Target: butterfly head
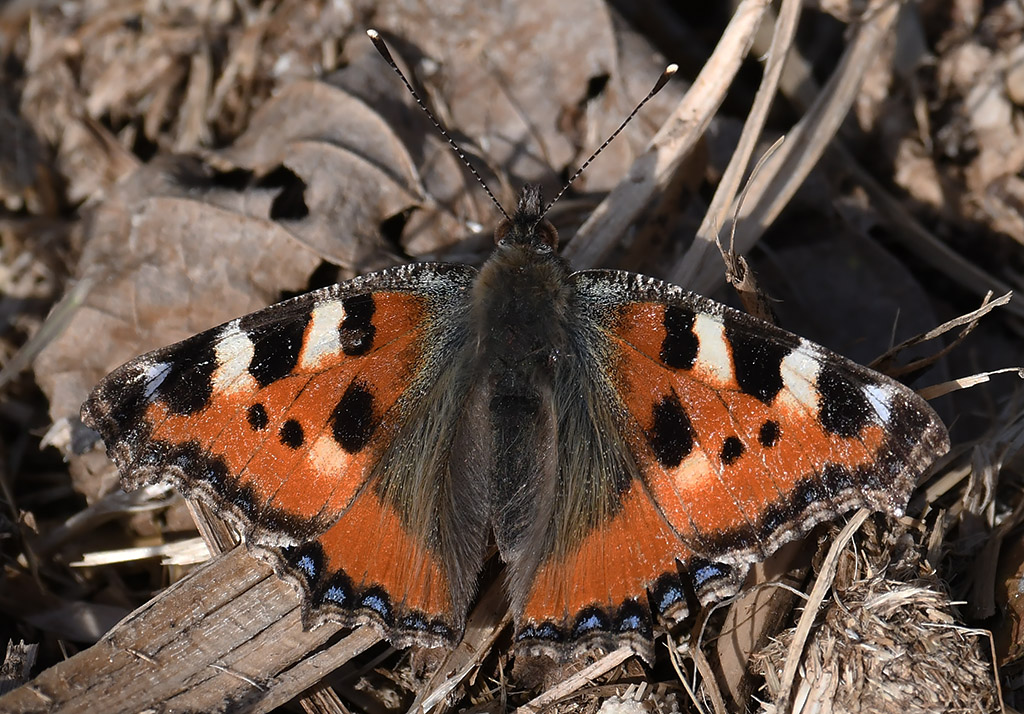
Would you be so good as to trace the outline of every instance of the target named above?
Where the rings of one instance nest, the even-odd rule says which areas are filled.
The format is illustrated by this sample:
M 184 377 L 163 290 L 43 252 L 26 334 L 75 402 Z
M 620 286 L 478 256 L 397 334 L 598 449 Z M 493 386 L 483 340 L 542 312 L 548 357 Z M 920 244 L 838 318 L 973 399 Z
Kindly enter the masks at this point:
M 502 221 L 495 231 L 495 242 L 499 247 L 511 245 L 527 246 L 553 253 L 558 247 L 558 234 L 554 226 L 545 218 L 540 186 L 529 184 L 523 187 L 516 209 L 512 216 Z

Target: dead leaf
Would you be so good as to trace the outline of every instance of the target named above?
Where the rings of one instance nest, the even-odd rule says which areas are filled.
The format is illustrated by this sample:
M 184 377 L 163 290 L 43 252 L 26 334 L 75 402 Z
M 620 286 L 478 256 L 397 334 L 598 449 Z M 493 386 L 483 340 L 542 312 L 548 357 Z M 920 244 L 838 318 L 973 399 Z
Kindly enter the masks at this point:
M 122 362 L 142 352 L 175 341 L 275 301 L 283 290 L 301 290 L 321 258 L 268 216 L 274 190 L 248 191 L 250 216 L 218 205 L 229 192 L 222 187 L 203 185 L 195 175 L 196 164 L 179 160 L 145 166 L 128 179 L 124 193 L 97 207 L 86 235 L 87 242 L 79 264 L 79 277 L 94 280 L 96 284 L 63 333 L 42 351 L 34 364 L 37 380 L 49 397 L 53 421 L 77 416 L 81 403 L 100 377 Z M 253 195 L 262 198 L 264 218 L 254 217 Z M 95 497 L 100 492 L 81 483 L 82 491 Z

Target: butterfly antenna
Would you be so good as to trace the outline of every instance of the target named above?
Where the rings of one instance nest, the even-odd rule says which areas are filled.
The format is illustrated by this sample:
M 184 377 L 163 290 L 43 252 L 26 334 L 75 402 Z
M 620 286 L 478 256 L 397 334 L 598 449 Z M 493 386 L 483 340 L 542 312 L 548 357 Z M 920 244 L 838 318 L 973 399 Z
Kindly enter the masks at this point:
M 744 185 L 735 204 L 731 218 L 729 254 L 735 255 L 735 235 L 737 222 L 744 203 L 753 184 L 753 180 L 758 174 L 768 160 L 782 145 L 786 138 L 784 134 L 778 138 L 763 154 L 758 160 L 751 172 L 750 176 Z M 716 235 L 716 241 L 723 256 L 725 252 L 721 245 L 720 236 Z
M 384 40 L 376 30 L 369 28 L 366 32 L 375 48 L 401 80 L 416 102 L 425 113 L 438 131 L 463 163 L 469 170 L 506 220 L 511 220 L 506 212 L 461 148 L 443 127 L 413 87 L 393 58 Z
M 560 198 L 583 172 L 612 141 L 617 137 L 638 113 L 647 102 L 660 92 L 671 78 L 678 70 L 678 65 L 674 63 L 667 66 L 651 90 L 636 106 L 632 111 L 615 130 L 580 166 L 551 201 L 546 205 L 541 213 L 541 219 Z

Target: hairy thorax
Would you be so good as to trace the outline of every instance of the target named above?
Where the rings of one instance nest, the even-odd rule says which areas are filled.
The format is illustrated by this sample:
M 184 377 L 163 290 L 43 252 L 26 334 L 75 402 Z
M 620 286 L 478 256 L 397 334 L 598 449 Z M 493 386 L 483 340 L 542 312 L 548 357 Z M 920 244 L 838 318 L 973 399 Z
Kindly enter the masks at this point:
M 569 270 L 566 262 L 554 253 L 534 246 L 513 244 L 499 247 L 492 258 L 484 265 L 474 289 L 474 326 L 476 333 L 476 352 L 479 370 L 487 375 L 492 396 L 533 398 L 549 384 L 555 364 L 564 351 L 567 339 L 566 327 L 572 295 L 571 283 L 566 280 Z

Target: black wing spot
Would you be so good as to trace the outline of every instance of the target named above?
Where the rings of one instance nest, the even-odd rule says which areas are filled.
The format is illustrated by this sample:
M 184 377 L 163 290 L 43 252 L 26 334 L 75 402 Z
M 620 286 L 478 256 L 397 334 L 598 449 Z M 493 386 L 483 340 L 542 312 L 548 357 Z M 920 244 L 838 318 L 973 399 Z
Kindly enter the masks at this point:
M 760 445 L 766 448 L 771 448 L 777 444 L 781 435 L 779 422 L 768 420 L 761 425 L 758 437 Z
M 726 314 L 724 334 L 730 345 L 737 382 L 744 393 L 754 396 L 765 404 L 770 404 L 783 387 L 781 372 L 782 361 L 799 345 L 799 338 L 785 333 L 775 333 L 777 338 L 772 340 L 753 333 L 750 329 L 739 324 L 735 315 Z
M 259 317 L 260 313 L 241 318 L 239 326 L 253 344 L 254 352 L 248 371 L 256 380 L 260 387 L 265 387 L 292 372 L 298 363 L 306 328 L 310 320 L 310 314 L 306 312 L 291 318 L 260 325 L 251 325 Z
M 330 420 L 333 437 L 347 453 L 356 453 L 362 450 L 369 441 L 375 428 L 373 395 L 366 386 L 354 380 L 348 387 L 333 411 Z
M 343 305 L 345 316 L 339 328 L 339 337 L 343 352 L 347 355 L 354 356 L 365 354 L 372 348 L 376 331 L 372 321 L 376 308 L 373 296 L 369 293 L 350 297 L 343 300 Z
M 648 435 L 648 440 L 659 463 L 665 468 L 673 468 L 679 465 L 693 450 L 693 432 L 692 425 L 677 395 L 673 392 L 654 405 L 652 410 L 653 426 Z
M 692 310 L 676 305 L 670 305 L 665 308 L 664 321 L 665 334 L 660 353 L 660 358 L 663 363 L 670 367 L 682 369 L 692 369 L 697 357 L 699 345 L 698 337 L 693 331 L 695 320 L 695 314 Z
M 207 335 L 200 335 L 181 344 L 175 352 L 159 385 L 155 390 L 155 394 L 165 403 L 172 414 L 185 415 L 194 413 L 207 406 L 212 394 L 212 376 L 218 366 L 215 349 L 215 342 Z
M 870 421 L 874 411 L 860 386 L 833 368 L 823 368 L 818 376 L 817 385 L 819 396 L 819 420 L 826 431 L 848 438 L 856 436 Z
M 248 408 L 247 413 L 247 419 L 249 424 L 252 429 L 258 431 L 266 428 L 269 422 L 269 418 L 265 408 L 261 403 L 256 403 Z
M 298 449 L 304 444 L 304 432 L 300 423 L 294 419 L 288 419 L 282 426 L 279 432 L 279 436 L 282 444 L 292 449 Z
M 734 436 L 730 436 L 724 440 L 720 455 L 721 461 L 727 466 L 732 464 L 741 457 L 745 450 L 745 447 L 738 437 Z

